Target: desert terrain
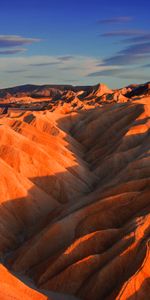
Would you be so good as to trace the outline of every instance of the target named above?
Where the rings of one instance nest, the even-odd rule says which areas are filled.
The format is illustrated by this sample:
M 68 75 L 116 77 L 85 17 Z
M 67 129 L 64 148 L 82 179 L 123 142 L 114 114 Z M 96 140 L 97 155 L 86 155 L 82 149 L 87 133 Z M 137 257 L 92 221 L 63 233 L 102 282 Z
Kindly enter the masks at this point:
M 28 85 L 0 90 L 0 246 L 0 300 L 102 300 L 150 300 L 150 82 L 145 84 L 133 85 L 114 90 L 110 89 L 104 84 L 98 84 L 94 86 L 47 85 L 41 86 Z

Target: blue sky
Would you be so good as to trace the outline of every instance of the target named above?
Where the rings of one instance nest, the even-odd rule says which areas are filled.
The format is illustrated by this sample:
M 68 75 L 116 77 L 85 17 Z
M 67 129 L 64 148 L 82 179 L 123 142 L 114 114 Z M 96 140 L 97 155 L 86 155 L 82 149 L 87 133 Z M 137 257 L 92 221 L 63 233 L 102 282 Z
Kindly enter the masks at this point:
M 8 1 L 2 1 L 0 12 L 0 88 L 16 85 L 30 83 L 42 84 L 47 83 L 54 83 L 71 84 L 76 85 L 81 84 L 95 84 L 99 82 L 105 82 L 112 88 L 123 86 L 131 83 L 144 82 L 149 81 L 150 67 L 150 21 L 149 17 L 150 5 L 149 1 L 145 0 L 141 1 L 129 0 L 124 1 L 116 0 L 99 1 L 95 0 L 91 1 L 79 0 L 74 1 L 28 0 L 22 2 L 15 0 L 8 3 Z

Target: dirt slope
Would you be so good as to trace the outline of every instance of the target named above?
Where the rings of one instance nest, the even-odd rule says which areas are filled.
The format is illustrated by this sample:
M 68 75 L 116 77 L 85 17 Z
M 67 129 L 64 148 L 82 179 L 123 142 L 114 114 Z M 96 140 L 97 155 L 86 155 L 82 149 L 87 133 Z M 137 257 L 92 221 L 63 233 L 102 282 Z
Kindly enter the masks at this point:
M 73 296 L 83 300 L 144 299 L 150 294 L 150 152 L 150 97 L 144 94 L 122 103 L 109 103 L 98 106 L 72 110 L 69 103 L 63 108 L 58 105 L 55 110 L 14 112 L 1 115 L 0 122 L 0 251 L 2 265 L 0 267 L 0 299 L 56 299 L 72 299 Z M 39 292 L 17 278 L 17 274 L 29 277 L 34 283 Z M 96 92 L 108 89 L 104 86 L 98 86 Z M 88 88 L 89 98 L 96 93 Z M 55 292 L 57 297 L 50 296 Z M 76 107 L 81 104 L 81 98 Z

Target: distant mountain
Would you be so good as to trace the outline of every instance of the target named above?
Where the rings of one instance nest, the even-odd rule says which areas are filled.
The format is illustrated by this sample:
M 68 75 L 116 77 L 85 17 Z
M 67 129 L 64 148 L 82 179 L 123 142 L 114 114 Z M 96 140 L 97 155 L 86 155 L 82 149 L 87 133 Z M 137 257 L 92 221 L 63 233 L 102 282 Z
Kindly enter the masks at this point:
M 104 95 L 113 94 L 114 90 L 109 89 L 106 85 L 100 83 L 94 86 L 83 86 L 61 85 L 29 85 L 31 84 L 19 86 L 4 89 L 0 89 L 0 98 L 3 99 L 8 99 L 10 96 L 17 97 L 29 96 L 34 98 L 49 97 L 60 97 L 69 91 L 76 93 L 78 97 L 83 99 L 89 97 L 87 98 L 94 97 L 100 97 Z M 137 85 L 131 85 L 125 88 L 121 89 L 115 90 L 127 97 L 131 98 L 133 96 L 139 95 L 145 93 L 149 90 L 150 90 L 150 83 L 145 83 L 147 84 Z M 81 94 L 78 92 L 82 92 Z

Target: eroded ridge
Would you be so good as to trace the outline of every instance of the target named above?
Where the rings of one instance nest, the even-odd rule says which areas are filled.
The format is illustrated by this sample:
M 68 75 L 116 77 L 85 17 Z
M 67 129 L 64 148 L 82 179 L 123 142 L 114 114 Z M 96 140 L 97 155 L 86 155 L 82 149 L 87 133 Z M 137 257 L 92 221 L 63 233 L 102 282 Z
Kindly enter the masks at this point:
M 26 297 L 23 299 L 55 299 L 55 292 L 76 297 L 76 299 L 90 300 L 111 299 L 145 299 L 150 293 L 150 258 L 149 254 L 150 236 L 150 106 L 150 97 L 141 97 L 130 102 L 110 104 L 99 107 L 67 112 L 57 110 L 53 112 L 48 110 L 36 112 L 9 112 L 0 118 L 0 167 L 2 171 L 0 175 L 0 251 L 3 262 L 14 274 L 14 276 L 1 265 L 1 271 L 6 275 L 2 286 L 10 285 L 10 280 L 14 281 L 14 293 Z M 25 286 L 16 278 L 20 274 L 28 276 L 34 283 L 34 288 Z M 4 299 L 9 299 L 2 289 Z M 35 286 L 41 293 L 34 291 Z

